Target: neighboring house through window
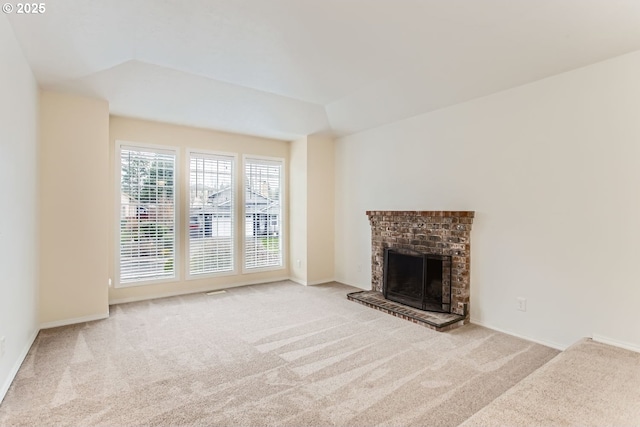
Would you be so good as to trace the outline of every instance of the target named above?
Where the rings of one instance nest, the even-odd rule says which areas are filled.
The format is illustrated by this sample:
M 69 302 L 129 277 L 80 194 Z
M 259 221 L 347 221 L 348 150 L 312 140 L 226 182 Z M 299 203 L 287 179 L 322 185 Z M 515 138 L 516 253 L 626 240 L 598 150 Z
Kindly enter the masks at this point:
M 234 227 L 236 214 L 235 210 L 234 157 L 196 152 L 190 152 L 189 203 L 189 272 L 191 276 L 197 275 L 234 272 Z
M 245 162 L 245 252 L 244 269 L 270 269 L 282 267 L 283 263 L 283 249 L 281 228 L 282 214 L 283 161 L 279 159 L 266 159 L 246 157 Z

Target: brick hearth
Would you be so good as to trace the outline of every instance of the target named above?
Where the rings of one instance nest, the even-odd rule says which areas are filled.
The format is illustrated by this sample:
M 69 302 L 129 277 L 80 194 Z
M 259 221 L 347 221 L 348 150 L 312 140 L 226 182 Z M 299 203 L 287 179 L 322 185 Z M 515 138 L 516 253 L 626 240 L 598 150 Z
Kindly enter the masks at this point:
M 426 254 L 446 255 L 452 257 L 451 312 L 461 317 L 459 324 L 469 323 L 470 314 L 469 306 L 470 284 L 470 233 L 474 216 L 474 211 L 367 211 L 372 230 L 372 290 L 376 292 L 382 292 L 383 282 L 384 252 L 385 248 L 392 248 L 408 250 Z

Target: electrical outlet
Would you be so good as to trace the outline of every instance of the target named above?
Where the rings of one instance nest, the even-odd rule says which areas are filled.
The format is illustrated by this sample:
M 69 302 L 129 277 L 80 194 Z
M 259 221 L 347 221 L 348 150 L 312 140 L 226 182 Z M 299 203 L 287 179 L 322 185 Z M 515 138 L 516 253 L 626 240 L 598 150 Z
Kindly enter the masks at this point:
M 302 260 L 298 259 L 296 261 L 296 266 L 299 268 L 301 268 L 301 261 Z
M 6 337 L 2 336 L 4 337 L 0 337 L 0 357 L 4 356 L 5 350 L 5 345 Z
M 108 282 L 109 287 L 113 286 L 112 285 L 112 279 L 110 278 L 109 277 Z
M 516 298 L 517 302 L 517 309 L 520 311 L 526 312 L 527 309 L 526 304 L 526 299 L 521 297 L 517 297 L 519 298 Z

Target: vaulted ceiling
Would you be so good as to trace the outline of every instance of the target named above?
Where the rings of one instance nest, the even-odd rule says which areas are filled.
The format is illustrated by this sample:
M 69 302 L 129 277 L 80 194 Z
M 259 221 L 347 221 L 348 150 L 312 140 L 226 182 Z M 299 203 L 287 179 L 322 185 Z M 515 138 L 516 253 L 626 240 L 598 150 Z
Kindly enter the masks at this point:
M 7 14 L 35 76 L 42 87 L 107 99 L 114 114 L 285 139 L 320 132 L 349 134 L 479 97 L 640 49 L 640 0 L 187 0 L 56 0 L 46 2 L 46 13 L 38 15 Z

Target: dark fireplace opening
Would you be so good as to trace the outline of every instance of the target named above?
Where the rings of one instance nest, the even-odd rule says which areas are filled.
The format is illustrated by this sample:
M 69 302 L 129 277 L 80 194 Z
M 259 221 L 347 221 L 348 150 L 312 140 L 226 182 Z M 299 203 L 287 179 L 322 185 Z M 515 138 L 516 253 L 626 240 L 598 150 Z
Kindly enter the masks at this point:
M 415 253 L 407 251 L 402 251 L 386 248 L 384 253 L 383 286 L 384 298 L 422 310 L 429 311 L 451 313 L 451 256 Z

